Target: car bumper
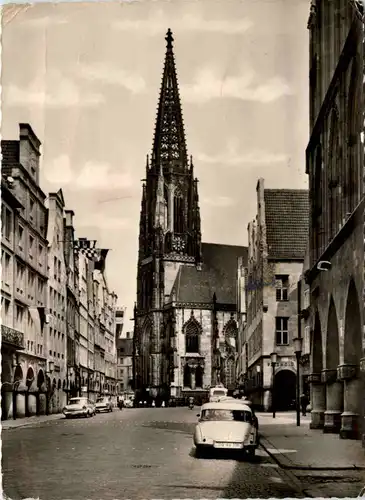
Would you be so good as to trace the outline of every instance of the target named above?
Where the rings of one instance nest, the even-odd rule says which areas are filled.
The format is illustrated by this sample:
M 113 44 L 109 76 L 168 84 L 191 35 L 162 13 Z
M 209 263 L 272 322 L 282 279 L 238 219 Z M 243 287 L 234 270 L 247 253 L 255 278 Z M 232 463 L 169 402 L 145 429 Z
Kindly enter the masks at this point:
M 69 417 L 76 416 L 74 417 L 81 416 L 85 416 L 89 413 L 88 412 L 87 410 L 79 410 L 67 411 L 67 410 L 63 412 L 65 416 L 65 417 Z
M 107 407 L 96 407 L 96 410 L 94 410 L 98 413 L 105 412 L 107 412 L 111 410 Z

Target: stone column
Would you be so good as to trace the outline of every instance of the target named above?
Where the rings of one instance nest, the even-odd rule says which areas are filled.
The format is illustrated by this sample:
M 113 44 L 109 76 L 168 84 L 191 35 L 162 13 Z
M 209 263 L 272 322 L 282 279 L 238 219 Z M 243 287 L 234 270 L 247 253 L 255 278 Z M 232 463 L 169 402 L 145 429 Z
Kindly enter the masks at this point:
M 311 416 L 310 429 L 323 429 L 324 425 L 324 415 L 326 408 L 326 386 L 321 382 L 321 373 L 313 373 L 309 375 L 309 382 L 311 385 Z
M 343 409 L 343 383 L 337 380 L 337 370 L 322 370 L 322 382 L 326 384 L 326 410 L 324 414 L 324 424 L 323 433 L 339 433 L 341 426 L 341 416 Z
M 358 439 L 360 436 L 360 400 L 362 392 L 362 384 L 359 375 L 358 365 L 343 364 L 337 368 L 337 376 L 339 380 L 343 381 L 344 385 L 344 410 L 341 416 L 341 421 L 340 438 L 345 439 Z

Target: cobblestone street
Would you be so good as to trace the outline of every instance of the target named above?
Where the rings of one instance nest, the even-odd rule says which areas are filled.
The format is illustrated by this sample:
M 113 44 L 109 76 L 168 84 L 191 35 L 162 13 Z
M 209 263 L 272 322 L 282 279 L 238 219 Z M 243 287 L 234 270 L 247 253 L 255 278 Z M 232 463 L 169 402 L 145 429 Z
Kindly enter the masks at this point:
M 63 418 L 17 428 L 10 428 L 3 431 L 3 487 L 5 494 L 13 500 L 30 497 L 42 500 L 80 499 L 173 498 L 266 498 L 304 497 L 280 470 L 273 460 L 261 448 L 257 452 L 257 457 L 253 460 L 228 456 L 215 456 L 204 459 L 195 459 L 192 434 L 196 420 L 197 408 L 192 411 L 185 408 L 115 410 L 110 414 L 100 414 L 90 419 L 67 420 Z

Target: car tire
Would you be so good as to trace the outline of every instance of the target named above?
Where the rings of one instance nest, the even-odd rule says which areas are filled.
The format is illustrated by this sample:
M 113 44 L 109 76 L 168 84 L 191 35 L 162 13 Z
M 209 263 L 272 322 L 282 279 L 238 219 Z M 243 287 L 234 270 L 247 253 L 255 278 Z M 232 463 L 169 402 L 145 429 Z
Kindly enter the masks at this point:
M 254 447 L 250 447 L 247 451 L 247 454 L 250 459 L 253 459 L 255 456 L 256 449 Z
M 205 451 L 204 447 L 200 446 L 201 445 L 196 445 L 195 448 L 195 456 L 196 458 L 200 458 L 204 457 L 205 453 Z

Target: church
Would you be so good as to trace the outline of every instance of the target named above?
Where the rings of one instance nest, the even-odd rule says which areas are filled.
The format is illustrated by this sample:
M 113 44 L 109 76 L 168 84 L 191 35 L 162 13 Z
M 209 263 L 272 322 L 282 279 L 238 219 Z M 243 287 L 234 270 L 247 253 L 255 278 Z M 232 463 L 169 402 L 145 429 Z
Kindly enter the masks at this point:
M 143 186 L 140 219 L 137 279 L 137 299 L 134 312 L 134 385 L 137 395 L 144 398 L 153 398 L 158 401 L 193 396 L 198 402 L 207 397 L 210 388 L 220 382 L 233 391 L 236 385 L 237 299 L 237 283 L 238 261 L 247 266 L 247 247 L 206 243 L 202 242 L 198 187 L 198 181 L 194 174 L 193 159 L 188 157 L 173 49 L 173 37 L 169 28 L 166 37 L 166 53 L 151 158 L 147 157 L 145 178 Z

